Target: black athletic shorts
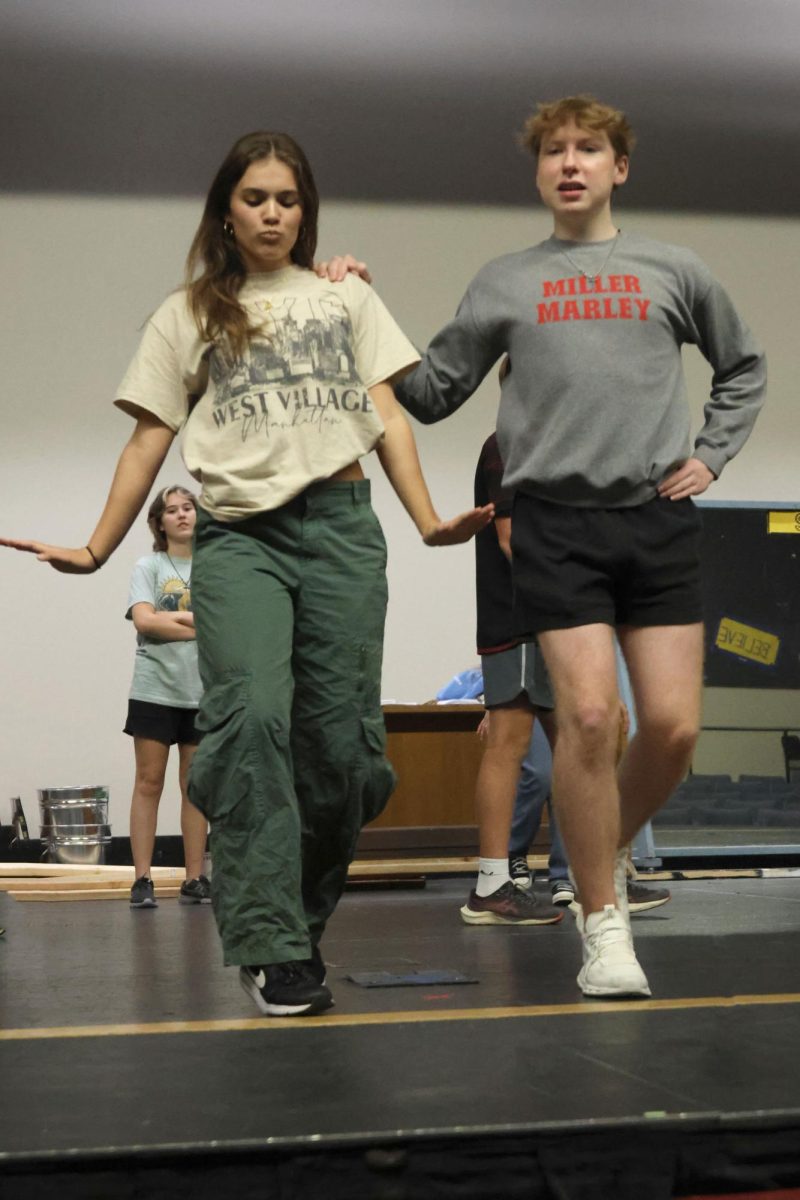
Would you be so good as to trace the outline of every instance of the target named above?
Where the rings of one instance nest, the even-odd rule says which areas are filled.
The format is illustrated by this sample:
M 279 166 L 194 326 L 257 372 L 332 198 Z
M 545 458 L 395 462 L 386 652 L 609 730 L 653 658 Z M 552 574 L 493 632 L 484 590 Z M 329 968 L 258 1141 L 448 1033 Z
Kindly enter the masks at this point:
M 645 626 L 691 624 L 702 620 L 699 556 L 700 518 L 692 500 L 673 501 L 656 498 L 640 506 L 606 509 L 583 508 L 551 503 L 517 492 L 512 515 L 512 537 L 515 633 L 525 637 L 544 631 L 593 624 Z
M 195 720 L 197 709 L 176 707 L 129 698 L 127 719 L 124 732 L 134 737 L 146 738 L 161 742 L 168 746 L 175 744 L 182 745 L 198 745 L 202 736 L 195 728 Z
M 553 692 L 544 659 L 535 642 L 526 642 L 517 646 L 481 656 L 484 691 L 484 702 L 487 709 L 507 707 L 523 695 L 536 709 L 552 710 L 554 706 Z

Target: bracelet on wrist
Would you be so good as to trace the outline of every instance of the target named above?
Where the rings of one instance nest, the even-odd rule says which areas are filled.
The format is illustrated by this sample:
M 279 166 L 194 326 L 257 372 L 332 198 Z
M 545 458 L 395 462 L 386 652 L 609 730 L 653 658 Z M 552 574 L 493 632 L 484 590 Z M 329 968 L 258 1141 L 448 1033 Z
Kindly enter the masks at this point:
M 85 548 L 89 554 L 95 566 L 95 570 L 99 570 L 103 564 L 99 561 L 89 545 L 87 544 Z

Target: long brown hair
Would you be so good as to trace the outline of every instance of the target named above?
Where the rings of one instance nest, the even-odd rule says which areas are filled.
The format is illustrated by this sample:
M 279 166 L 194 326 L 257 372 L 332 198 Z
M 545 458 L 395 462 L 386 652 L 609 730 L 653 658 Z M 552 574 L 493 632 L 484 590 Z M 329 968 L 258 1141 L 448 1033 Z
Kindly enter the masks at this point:
M 154 539 L 153 544 L 153 551 L 166 551 L 168 546 L 166 535 L 161 524 L 162 517 L 167 506 L 169 496 L 176 493 L 190 500 L 196 512 L 198 508 L 197 499 L 192 492 L 180 485 L 162 488 L 152 502 L 147 512 L 147 522 Z
M 312 268 L 317 240 L 319 197 L 310 164 L 301 148 L 288 134 L 268 131 L 256 131 L 240 138 L 231 149 L 214 177 L 206 199 L 203 215 L 190 248 L 186 265 L 186 283 L 190 306 L 201 335 L 207 341 L 226 339 L 234 351 L 240 354 L 246 346 L 251 332 L 246 312 L 239 302 L 238 294 L 248 275 L 233 238 L 224 230 L 232 192 L 252 162 L 275 157 L 293 171 L 302 209 L 302 223 L 296 243 L 291 252 L 291 260 L 301 267 Z

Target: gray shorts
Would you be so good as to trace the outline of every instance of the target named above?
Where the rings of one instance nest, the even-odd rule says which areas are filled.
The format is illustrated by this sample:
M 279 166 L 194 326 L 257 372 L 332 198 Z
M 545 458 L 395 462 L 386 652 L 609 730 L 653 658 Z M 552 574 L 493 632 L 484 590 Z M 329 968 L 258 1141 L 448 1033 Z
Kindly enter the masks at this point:
M 489 709 L 508 705 L 521 696 L 525 696 L 535 708 L 554 709 L 554 699 L 548 672 L 540 650 L 535 642 L 527 642 L 513 648 L 482 657 L 485 705 Z

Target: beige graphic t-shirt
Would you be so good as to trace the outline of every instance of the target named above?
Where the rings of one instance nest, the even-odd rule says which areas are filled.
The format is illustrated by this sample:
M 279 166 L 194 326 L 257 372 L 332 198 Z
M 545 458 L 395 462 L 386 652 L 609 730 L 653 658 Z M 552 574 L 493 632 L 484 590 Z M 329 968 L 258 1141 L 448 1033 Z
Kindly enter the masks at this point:
M 383 434 L 383 425 L 366 390 L 420 357 L 372 289 L 352 274 L 340 285 L 321 280 L 310 271 L 294 266 L 278 271 L 250 276 L 238 296 L 256 331 L 243 355 L 233 355 L 225 345 L 202 341 L 183 290 L 170 295 L 148 322 L 140 346 L 118 389 L 116 404 L 135 415 L 134 405 L 155 415 L 175 432 L 182 430 L 182 454 L 188 470 L 202 485 L 200 504 L 216 518 L 227 522 L 281 506 L 313 482 L 325 479 L 373 449 Z

